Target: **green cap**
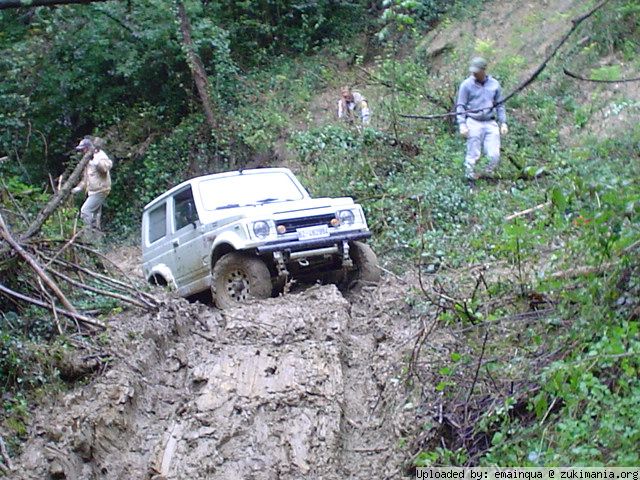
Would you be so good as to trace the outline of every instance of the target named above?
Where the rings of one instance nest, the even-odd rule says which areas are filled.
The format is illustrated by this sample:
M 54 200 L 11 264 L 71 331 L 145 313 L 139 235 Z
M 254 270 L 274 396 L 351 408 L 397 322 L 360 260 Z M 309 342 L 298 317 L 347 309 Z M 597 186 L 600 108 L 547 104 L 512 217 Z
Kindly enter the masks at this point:
M 469 70 L 472 73 L 476 73 L 482 70 L 485 70 L 487 66 L 487 63 L 485 59 L 481 57 L 476 57 L 471 60 Z

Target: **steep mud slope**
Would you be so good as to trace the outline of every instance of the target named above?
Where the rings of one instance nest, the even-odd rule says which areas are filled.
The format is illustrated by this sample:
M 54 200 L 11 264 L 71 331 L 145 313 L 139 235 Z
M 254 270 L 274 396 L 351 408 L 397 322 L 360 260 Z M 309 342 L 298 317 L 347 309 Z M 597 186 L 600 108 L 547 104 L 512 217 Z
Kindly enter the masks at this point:
M 142 478 L 171 479 L 343 479 L 396 478 L 404 459 L 400 439 L 415 427 L 418 416 L 400 375 L 422 325 L 405 302 L 406 288 L 388 283 L 376 288 L 363 288 L 347 300 L 334 286 L 314 286 L 301 293 L 256 303 L 224 314 L 205 306 L 171 298 L 157 315 L 140 317 L 122 316 L 112 320 L 111 361 L 105 371 L 39 409 L 31 427 L 31 438 L 18 462 L 20 469 L 15 479 L 121 479 Z M 439 333 L 430 340 L 438 347 L 425 346 L 422 364 L 426 374 L 433 359 L 445 353 L 450 337 Z

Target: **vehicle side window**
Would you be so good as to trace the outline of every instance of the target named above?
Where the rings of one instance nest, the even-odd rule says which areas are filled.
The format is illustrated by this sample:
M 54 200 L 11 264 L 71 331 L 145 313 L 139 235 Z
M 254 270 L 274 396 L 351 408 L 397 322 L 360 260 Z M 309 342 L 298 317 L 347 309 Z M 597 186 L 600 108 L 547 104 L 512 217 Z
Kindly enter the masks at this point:
M 198 217 L 191 187 L 189 187 L 181 191 L 174 195 L 174 220 L 175 230 L 177 231 L 186 226 L 198 220 Z
M 163 204 L 149 212 L 148 217 L 149 221 L 148 225 L 148 240 L 150 244 L 160 239 L 166 235 L 166 203 Z

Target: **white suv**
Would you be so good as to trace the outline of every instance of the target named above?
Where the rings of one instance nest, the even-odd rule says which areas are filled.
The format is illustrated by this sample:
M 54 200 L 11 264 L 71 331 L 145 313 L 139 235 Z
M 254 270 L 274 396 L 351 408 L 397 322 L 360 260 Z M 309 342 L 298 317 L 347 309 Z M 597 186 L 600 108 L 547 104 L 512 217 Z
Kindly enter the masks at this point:
M 231 307 L 252 297 L 263 298 L 278 294 L 291 277 L 307 280 L 318 280 L 349 285 L 357 281 L 376 283 L 381 277 L 375 254 L 362 240 L 371 237 L 362 208 L 350 198 L 312 198 L 290 170 L 281 167 L 229 172 L 198 177 L 184 182 L 156 198 L 144 208 L 142 223 L 143 272 L 151 283 L 173 287 L 184 297 L 211 290 L 215 303 L 221 308 Z

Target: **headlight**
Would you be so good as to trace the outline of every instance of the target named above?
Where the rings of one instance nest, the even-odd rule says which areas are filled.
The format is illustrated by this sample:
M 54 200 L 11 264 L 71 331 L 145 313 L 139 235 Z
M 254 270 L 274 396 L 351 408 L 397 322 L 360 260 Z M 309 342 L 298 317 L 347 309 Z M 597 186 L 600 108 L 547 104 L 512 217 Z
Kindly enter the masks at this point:
M 269 235 L 270 231 L 270 227 L 268 223 L 264 221 L 258 221 L 253 223 L 253 231 L 256 237 L 261 238 L 261 239 L 265 238 Z
M 355 223 L 355 216 L 352 210 L 341 210 L 337 212 L 337 217 L 341 224 L 344 225 L 351 225 Z

